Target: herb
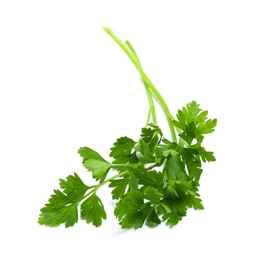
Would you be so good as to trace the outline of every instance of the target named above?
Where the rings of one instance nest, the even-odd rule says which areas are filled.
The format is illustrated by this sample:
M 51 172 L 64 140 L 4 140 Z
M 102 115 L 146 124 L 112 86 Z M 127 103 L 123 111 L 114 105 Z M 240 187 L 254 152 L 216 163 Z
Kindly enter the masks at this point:
M 111 162 L 106 161 L 100 154 L 88 147 L 82 147 L 77 151 L 82 158 L 84 167 L 90 172 L 96 181 L 96 185 L 87 186 L 76 173 L 60 180 L 60 189 L 56 189 L 45 206 L 41 210 L 38 223 L 48 226 L 58 226 L 64 223 L 66 228 L 76 224 L 79 218 L 98 227 L 102 225 L 102 221 L 107 217 L 102 201 L 97 194 L 99 189 L 106 184 L 112 189 L 112 197 L 116 202 L 114 213 L 122 228 L 140 228 L 145 224 L 151 227 L 158 226 L 162 221 L 170 226 L 174 226 L 186 215 L 188 208 L 204 209 L 198 192 L 199 182 L 202 171 L 202 163 L 216 161 L 213 152 L 207 151 L 202 145 L 205 135 L 213 132 L 217 123 L 216 119 L 207 119 L 208 111 L 203 111 L 198 103 L 192 101 L 178 111 L 175 119 L 172 115 L 168 107 L 161 95 L 144 72 L 137 55 L 129 41 L 123 42 L 106 26 L 104 29 L 128 56 L 141 75 L 149 101 L 149 110 L 146 125 L 142 128 L 139 140 L 134 140 L 125 136 L 118 138 L 111 149 Z M 167 119 L 171 134 L 171 140 L 166 139 L 157 123 L 154 99 L 160 104 Z M 111 172 L 115 174 L 110 176 Z

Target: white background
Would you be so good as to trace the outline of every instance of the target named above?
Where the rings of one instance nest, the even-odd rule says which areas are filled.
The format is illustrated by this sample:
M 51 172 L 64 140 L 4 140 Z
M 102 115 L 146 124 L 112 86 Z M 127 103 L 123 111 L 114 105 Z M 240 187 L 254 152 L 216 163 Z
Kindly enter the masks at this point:
M 14 259 L 165 259 L 260 259 L 259 244 L 260 239 L 259 212 L 259 101 L 260 71 L 260 1 L 245 0 L 191 1 L 113 1 L 54 1 L 23 1 L 1 0 L 0 5 L 0 191 L 1 204 L 0 225 L 1 246 L 0 259 Z M 214 134 L 207 136 L 205 143 L 206 148 L 215 152 L 217 162 L 204 165 L 200 191 L 205 211 L 191 211 L 175 228 L 170 229 L 163 224 L 155 229 L 144 228 L 137 230 L 122 231 L 113 214 L 110 191 L 106 186 L 100 193 L 109 217 L 99 229 L 80 221 L 72 228 L 50 228 L 38 225 L 37 220 L 40 208 L 46 203 L 54 188 L 58 188 L 58 180 L 76 171 L 84 180 L 90 175 L 82 166 L 76 150 L 82 146 L 90 146 L 108 159 L 109 149 L 116 138 L 126 135 L 136 140 L 147 118 L 148 101 L 137 72 L 126 56 L 101 28 L 105 25 L 111 27 L 122 40 L 128 39 L 135 48 L 148 75 L 164 97 L 173 114 L 188 102 L 195 100 L 205 109 L 209 110 L 209 117 L 218 119 L 218 125 Z M 167 138 L 169 133 L 163 115 L 158 110 L 158 120 Z

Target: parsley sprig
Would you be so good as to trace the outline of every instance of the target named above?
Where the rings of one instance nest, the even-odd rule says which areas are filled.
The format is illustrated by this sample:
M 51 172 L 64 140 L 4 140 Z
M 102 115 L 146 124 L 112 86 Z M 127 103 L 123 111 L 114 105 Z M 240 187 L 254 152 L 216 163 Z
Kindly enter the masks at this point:
M 70 227 L 77 223 L 79 218 L 97 227 L 101 226 L 107 215 L 101 199 L 97 194 L 98 190 L 106 184 L 112 189 L 112 199 L 116 201 L 114 213 L 122 228 L 141 228 L 144 224 L 154 228 L 163 222 L 170 226 L 174 226 L 186 215 L 189 208 L 198 209 L 203 209 L 202 201 L 198 192 L 199 182 L 202 171 L 202 163 L 215 161 L 214 153 L 205 149 L 202 145 L 205 135 L 213 132 L 217 123 L 217 119 L 207 119 L 208 111 L 202 110 L 197 102 L 192 101 L 178 111 L 174 119 L 164 99 L 145 73 L 134 49 L 129 41 L 123 42 L 107 27 L 103 28 L 128 56 L 140 74 L 144 84 L 148 99 L 149 107 L 147 122 L 141 130 L 140 138 L 136 141 L 126 136 L 118 138 L 112 146 L 110 154 L 111 162 L 105 160 L 99 153 L 88 147 L 82 147 L 77 151 L 82 158 L 83 165 L 92 175 L 97 184 L 89 186 L 83 182 L 77 173 L 68 176 L 64 179 L 60 179 L 60 189 L 56 189 L 42 209 L 37 223 L 48 226 L 58 226 L 62 224 L 66 227 Z M 154 99 L 159 103 L 166 117 L 171 134 L 171 140 L 166 139 L 158 125 L 154 103 Z

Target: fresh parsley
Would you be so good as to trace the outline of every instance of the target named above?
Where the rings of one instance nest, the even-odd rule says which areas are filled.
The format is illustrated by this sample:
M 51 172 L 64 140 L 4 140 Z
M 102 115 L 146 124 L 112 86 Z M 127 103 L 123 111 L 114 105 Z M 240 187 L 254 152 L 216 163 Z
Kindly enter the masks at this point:
M 96 181 L 96 185 L 89 186 L 83 182 L 79 176 L 75 173 L 66 177 L 66 179 L 60 179 L 60 189 L 56 189 L 42 209 L 37 223 L 48 226 L 58 226 L 65 223 L 65 227 L 73 226 L 79 218 L 97 227 L 101 226 L 107 215 L 101 199 L 97 194 L 99 188 L 107 184 L 112 190 L 112 199 L 116 201 L 114 213 L 122 228 L 140 228 L 145 224 L 153 228 L 164 222 L 170 226 L 174 226 L 186 215 L 189 208 L 198 209 L 203 209 L 202 201 L 198 192 L 199 182 L 202 171 L 202 163 L 216 161 L 213 152 L 206 150 L 202 145 L 205 135 L 213 132 L 217 123 L 217 119 L 207 119 L 208 111 L 202 110 L 197 102 L 192 101 L 178 111 L 176 117 L 173 117 L 165 101 L 143 70 L 137 55 L 129 41 L 123 42 L 106 26 L 104 29 L 128 56 L 141 75 L 146 91 L 149 103 L 148 118 L 146 124 L 141 130 L 140 139 L 134 140 L 125 136 L 118 138 L 114 143 L 110 151 L 111 162 L 107 161 L 97 152 L 88 147 L 82 147 L 77 151 L 82 158 L 83 166 L 90 172 Z M 171 134 L 171 140 L 166 139 L 157 123 L 154 99 L 160 104 L 167 119 Z

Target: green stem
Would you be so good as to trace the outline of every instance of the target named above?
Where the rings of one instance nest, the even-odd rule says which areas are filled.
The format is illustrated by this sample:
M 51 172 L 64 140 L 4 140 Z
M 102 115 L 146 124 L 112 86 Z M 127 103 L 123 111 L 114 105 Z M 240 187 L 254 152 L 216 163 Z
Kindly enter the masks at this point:
M 150 113 L 152 116 L 152 120 L 155 125 L 157 125 L 157 120 L 156 115 L 155 108 L 153 100 L 153 97 L 151 91 L 149 87 L 146 83 L 145 81 L 143 82 L 144 84 L 147 95 L 149 103 L 149 114 L 148 119 L 146 125 L 147 126 L 149 122 Z
M 178 140 L 177 139 L 174 126 L 172 120 L 174 119 L 170 112 L 170 111 L 165 101 L 159 92 L 156 88 L 143 70 L 138 59 L 133 54 L 130 48 L 117 37 L 110 28 L 106 27 L 102 27 L 108 34 L 121 48 L 126 54 L 139 72 L 143 80 L 150 89 L 155 97 L 162 108 L 166 117 L 171 133 L 172 139 L 172 141 L 176 142 Z M 149 102 L 151 106 L 150 99 L 149 101 Z M 148 94 L 148 98 L 149 100 L 149 96 Z
M 139 167 L 141 164 L 139 161 L 138 163 L 132 164 L 115 164 L 111 163 L 112 168 L 118 167 L 122 167 L 135 168 Z
M 152 115 L 152 120 L 155 125 L 157 125 L 157 121 L 155 108 L 153 100 L 153 96 L 151 91 L 149 87 L 146 82 L 142 79 L 143 83 L 145 87 L 146 93 L 148 98 L 149 106 L 148 118 L 146 123 L 146 127 L 149 123 L 150 119 L 150 115 Z M 125 43 L 130 50 L 131 50 L 132 54 L 138 62 L 140 67 L 142 68 L 142 66 L 137 54 L 136 53 L 133 47 L 129 41 L 126 41 Z
M 103 182 L 102 182 L 99 184 L 91 186 L 93 187 L 93 190 L 92 190 L 85 195 L 83 199 L 87 198 L 87 196 L 88 198 L 90 194 L 95 193 L 96 193 L 99 188 L 107 183 L 112 180 L 124 175 L 125 174 L 129 172 L 127 171 L 123 171 L 125 172 L 122 172 L 113 176 L 110 178 L 109 178 Z

